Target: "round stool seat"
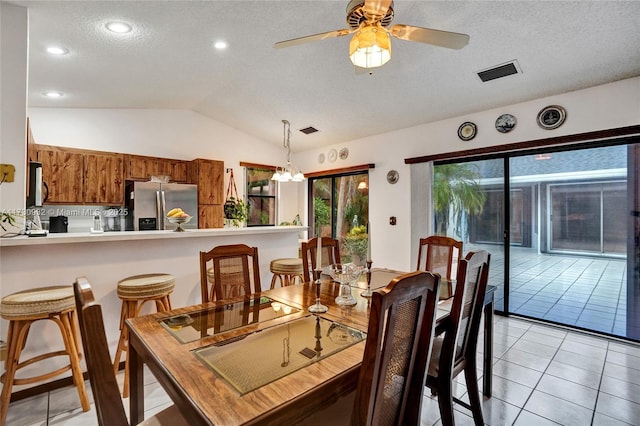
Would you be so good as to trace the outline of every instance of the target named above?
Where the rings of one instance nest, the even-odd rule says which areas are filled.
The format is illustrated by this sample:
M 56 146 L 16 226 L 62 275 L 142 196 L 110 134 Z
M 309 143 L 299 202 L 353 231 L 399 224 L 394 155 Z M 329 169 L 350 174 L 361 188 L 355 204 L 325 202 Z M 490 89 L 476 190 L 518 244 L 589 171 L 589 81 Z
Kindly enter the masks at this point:
M 21 291 L 3 297 L 0 304 L 0 313 L 3 318 L 8 320 L 17 319 L 28 319 L 44 318 L 53 313 L 58 313 L 75 309 L 75 301 L 72 286 L 50 286 Z
M 270 262 L 270 270 L 272 273 L 283 274 L 302 274 L 303 268 L 302 259 L 298 258 L 282 258 L 278 259 L 275 259 Z
M 153 273 L 128 277 L 119 281 L 117 287 L 117 294 L 120 299 L 151 299 L 169 294 L 173 291 L 175 284 L 175 276 L 170 274 L 158 273 Z
M 273 274 L 271 285 L 271 289 L 275 288 L 276 281 L 280 281 L 281 286 L 288 286 L 294 284 L 297 276 L 300 283 L 303 282 L 303 266 L 302 259 L 298 258 L 280 258 L 270 261 L 270 270 Z

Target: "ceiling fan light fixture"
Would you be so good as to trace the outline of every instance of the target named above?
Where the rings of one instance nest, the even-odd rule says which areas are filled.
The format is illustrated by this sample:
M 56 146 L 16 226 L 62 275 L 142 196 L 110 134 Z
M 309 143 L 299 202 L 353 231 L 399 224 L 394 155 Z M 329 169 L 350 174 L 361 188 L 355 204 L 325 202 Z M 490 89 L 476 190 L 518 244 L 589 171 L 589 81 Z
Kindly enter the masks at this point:
M 391 58 L 391 43 L 389 35 L 383 28 L 378 25 L 365 25 L 355 33 L 350 42 L 350 59 L 355 66 L 362 68 L 372 68 L 379 67 L 387 63 Z

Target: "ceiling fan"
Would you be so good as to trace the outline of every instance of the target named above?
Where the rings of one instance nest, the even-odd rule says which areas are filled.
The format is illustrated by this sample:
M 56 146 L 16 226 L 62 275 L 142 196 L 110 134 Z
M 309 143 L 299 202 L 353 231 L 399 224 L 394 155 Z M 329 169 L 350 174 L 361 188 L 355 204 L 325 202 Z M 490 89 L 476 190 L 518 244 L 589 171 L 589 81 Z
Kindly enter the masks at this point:
M 339 37 L 355 33 L 350 43 L 350 58 L 354 65 L 361 68 L 373 68 L 381 66 L 391 59 L 391 48 L 390 35 L 399 39 L 417 42 L 454 49 L 460 49 L 468 44 L 469 36 L 465 34 L 399 24 L 388 27 L 394 17 L 393 0 L 351 0 L 347 7 L 347 15 L 346 20 L 350 28 L 332 31 L 288 40 L 275 43 L 274 48 L 282 48 L 335 37 Z

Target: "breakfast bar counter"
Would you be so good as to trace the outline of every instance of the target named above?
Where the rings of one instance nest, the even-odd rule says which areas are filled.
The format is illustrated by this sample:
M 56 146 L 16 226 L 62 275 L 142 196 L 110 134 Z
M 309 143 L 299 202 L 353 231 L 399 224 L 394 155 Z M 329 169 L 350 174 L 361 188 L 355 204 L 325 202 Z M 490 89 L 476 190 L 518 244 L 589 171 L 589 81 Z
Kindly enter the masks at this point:
M 119 335 L 119 320 L 121 303 L 116 291 L 118 281 L 129 276 L 151 273 L 167 273 L 175 276 L 175 287 L 170 299 L 174 308 L 201 303 L 199 267 L 199 251 L 208 251 L 217 245 L 242 244 L 258 247 L 261 282 L 263 288 L 268 289 L 271 278 L 269 267 L 271 260 L 278 258 L 298 257 L 299 233 L 308 229 L 302 226 L 259 227 L 189 230 L 184 232 L 164 231 L 146 231 L 106 232 L 102 234 L 79 233 L 51 234 L 45 237 L 28 237 L 24 236 L 0 239 L 0 297 L 26 289 L 54 285 L 71 285 L 77 276 L 85 276 L 92 283 L 97 301 L 102 304 L 107 337 L 110 347 L 114 352 Z M 25 356 L 32 355 L 26 352 L 45 352 L 59 344 L 53 323 L 44 322 L 30 331 L 30 342 L 25 349 Z M 0 320 L 0 340 L 6 341 L 8 321 Z M 148 303 L 143 309 L 143 314 L 155 312 Z

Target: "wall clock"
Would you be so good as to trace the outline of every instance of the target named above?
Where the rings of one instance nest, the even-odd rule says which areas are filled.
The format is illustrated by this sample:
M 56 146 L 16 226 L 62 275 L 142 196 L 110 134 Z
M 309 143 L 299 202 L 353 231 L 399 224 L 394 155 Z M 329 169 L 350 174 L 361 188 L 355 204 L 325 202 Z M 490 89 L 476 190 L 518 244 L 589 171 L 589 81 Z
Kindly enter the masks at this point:
M 458 129 L 458 137 L 464 141 L 468 141 L 472 139 L 476 136 L 477 128 L 475 124 L 471 122 L 463 122 Z
M 396 184 L 399 179 L 399 173 L 395 170 L 390 170 L 387 174 L 387 182 L 390 184 Z
M 517 120 L 513 115 L 509 114 L 503 114 L 496 119 L 495 126 L 496 130 L 502 133 L 507 133 L 511 131 L 516 125 Z
M 561 126 L 564 122 L 566 118 L 566 112 L 564 108 L 560 106 L 555 105 L 551 105 L 544 108 L 538 113 L 537 118 L 537 123 L 541 128 L 549 130 L 557 128 Z

